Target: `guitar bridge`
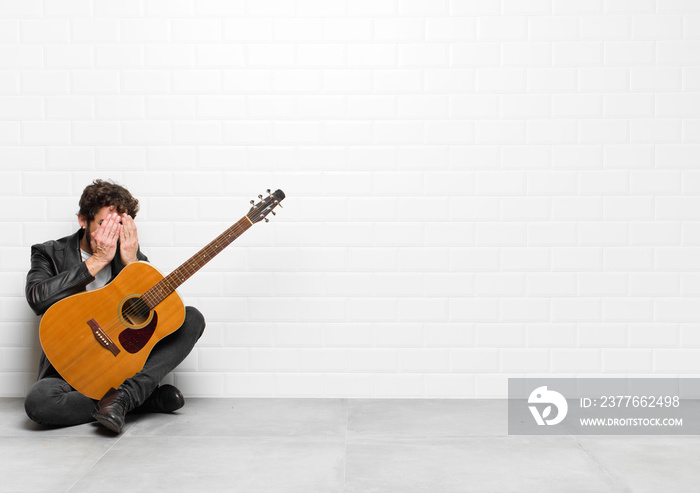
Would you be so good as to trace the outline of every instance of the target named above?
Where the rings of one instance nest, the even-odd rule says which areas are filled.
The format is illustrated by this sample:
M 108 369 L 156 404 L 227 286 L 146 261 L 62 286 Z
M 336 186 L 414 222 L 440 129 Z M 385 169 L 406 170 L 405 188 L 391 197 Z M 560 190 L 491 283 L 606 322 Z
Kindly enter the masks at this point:
M 90 327 L 95 338 L 99 344 L 110 351 L 115 356 L 119 355 L 120 349 L 116 345 L 109 337 L 101 328 L 94 318 L 87 321 L 87 323 Z

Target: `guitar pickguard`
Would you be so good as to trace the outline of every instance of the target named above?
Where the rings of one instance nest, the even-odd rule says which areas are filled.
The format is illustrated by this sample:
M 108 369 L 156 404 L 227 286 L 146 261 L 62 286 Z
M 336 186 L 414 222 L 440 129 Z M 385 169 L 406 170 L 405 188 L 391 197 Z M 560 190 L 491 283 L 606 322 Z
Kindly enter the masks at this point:
M 148 342 L 156 329 L 158 317 L 157 312 L 154 311 L 152 318 L 148 324 L 142 328 L 138 329 L 134 329 L 128 328 L 121 332 L 118 337 L 119 341 L 124 349 L 129 353 L 133 354 L 139 352 Z

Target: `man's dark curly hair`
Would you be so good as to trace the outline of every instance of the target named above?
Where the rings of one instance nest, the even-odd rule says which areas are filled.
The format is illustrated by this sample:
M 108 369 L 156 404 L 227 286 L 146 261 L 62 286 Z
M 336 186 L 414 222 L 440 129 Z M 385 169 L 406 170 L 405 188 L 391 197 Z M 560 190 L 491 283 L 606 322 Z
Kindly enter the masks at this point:
M 79 210 L 78 214 L 87 218 L 88 222 L 92 221 L 101 208 L 106 207 L 116 207 L 116 212 L 120 214 L 125 213 L 135 218 L 139 209 L 139 203 L 127 189 L 113 182 L 97 179 L 85 188 L 79 201 Z

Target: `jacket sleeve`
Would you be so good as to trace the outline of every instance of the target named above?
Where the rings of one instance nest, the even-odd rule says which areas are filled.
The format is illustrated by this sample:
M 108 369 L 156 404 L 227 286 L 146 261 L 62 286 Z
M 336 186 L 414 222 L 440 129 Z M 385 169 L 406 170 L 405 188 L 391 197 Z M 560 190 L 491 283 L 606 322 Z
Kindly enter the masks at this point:
M 149 262 L 149 260 L 147 256 L 141 252 L 140 247 L 139 248 L 137 251 L 137 259 L 138 261 L 142 261 Z
M 52 304 L 66 297 L 82 291 L 85 286 L 94 280 L 85 263 L 81 262 L 68 270 L 58 273 L 55 264 L 42 245 L 31 246 L 31 267 L 26 279 L 25 294 L 28 302 L 33 311 L 38 315 L 42 315 Z

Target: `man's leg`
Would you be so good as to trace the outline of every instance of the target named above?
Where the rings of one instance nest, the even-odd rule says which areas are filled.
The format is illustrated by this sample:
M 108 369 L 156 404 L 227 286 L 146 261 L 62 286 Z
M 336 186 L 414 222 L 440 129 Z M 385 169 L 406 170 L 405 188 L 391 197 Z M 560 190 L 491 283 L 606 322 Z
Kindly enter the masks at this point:
M 95 408 L 95 401 L 75 390 L 66 382 L 58 376 L 40 379 L 33 384 L 25 400 L 25 410 L 30 419 L 40 424 L 50 426 L 70 426 L 94 421 L 92 414 Z
M 206 324 L 201 313 L 193 307 L 186 307 L 185 321 L 180 328 L 160 341 L 155 345 L 142 370 L 127 380 L 117 389 L 110 389 L 98 403 L 98 408 L 92 416 L 99 422 L 114 432 L 119 433 L 124 425 L 126 414 L 149 401 L 147 407 L 161 409 L 167 412 L 178 409 L 184 405 L 184 397 L 174 386 L 162 386 L 154 393 L 163 378 L 184 360 L 202 334 Z
M 205 329 L 205 319 L 195 307 L 187 306 L 185 320 L 180 328 L 157 343 L 154 347 L 142 370 L 132 377 L 128 379 L 120 386 L 120 390 L 126 390 L 133 400 L 134 408 L 144 403 L 157 387 L 164 377 L 179 365 L 191 351 Z

